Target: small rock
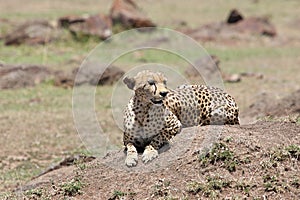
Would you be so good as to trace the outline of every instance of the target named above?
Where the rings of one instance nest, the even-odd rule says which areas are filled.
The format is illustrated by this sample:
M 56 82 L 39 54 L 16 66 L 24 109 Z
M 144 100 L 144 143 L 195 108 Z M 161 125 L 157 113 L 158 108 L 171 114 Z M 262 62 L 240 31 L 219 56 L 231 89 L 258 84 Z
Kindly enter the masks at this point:
M 30 21 L 32 22 L 27 22 L 17 27 L 15 30 L 8 34 L 4 37 L 5 43 L 5 45 L 11 45 L 30 44 L 28 45 L 44 44 L 48 43 L 53 40 L 57 37 L 55 29 L 48 21 Z
M 19 65 L 13 66 L 15 65 L 6 65 L 0 64 L 0 89 L 4 89 L 21 88 L 31 86 L 35 86 L 35 85 L 40 83 L 50 77 L 51 73 L 52 72 L 45 67 L 43 66 L 30 65 L 32 66 Z
M 223 79 L 225 82 L 234 83 L 242 81 L 241 80 L 241 76 L 238 74 L 230 74 L 232 75 L 223 74 Z
M 101 77 L 98 76 L 101 69 L 98 64 L 93 63 L 95 64 L 89 64 L 89 66 L 84 70 L 79 70 L 79 68 L 74 69 L 71 73 L 57 72 L 55 77 L 54 84 L 56 86 L 66 88 L 72 87 L 75 85 L 89 84 L 94 85 L 111 85 L 117 81 L 124 75 L 124 71 L 117 67 L 113 66 L 108 67 L 104 72 L 103 72 Z
M 67 74 L 61 71 L 59 71 L 55 73 L 54 84 L 54 85 L 58 87 L 69 88 L 73 87 L 74 83 L 74 75 L 70 74 Z
M 29 160 L 29 157 L 25 155 L 10 155 L 12 156 L 8 156 L 7 159 L 7 160 L 18 161 L 25 161 Z
M 239 74 L 243 77 L 253 77 L 259 79 L 263 79 L 264 78 L 263 74 L 259 73 L 244 72 Z
M 115 0 L 112 5 L 110 12 L 110 15 L 112 19 L 114 24 L 118 24 L 122 25 L 125 29 L 133 28 L 150 27 L 155 27 L 156 25 L 148 18 L 143 14 L 138 6 L 131 0 Z
M 85 16 L 69 16 L 61 17 L 58 21 L 59 25 L 63 27 L 68 29 L 76 38 L 79 38 L 83 36 L 95 36 L 99 38 L 104 40 L 111 36 L 112 34 L 112 23 L 110 18 L 104 15 L 98 14 L 97 15 Z
M 235 9 L 231 10 L 231 11 L 228 17 L 227 22 L 229 24 L 235 23 L 241 20 L 243 20 L 243 17 L 239 11 Z
M 71 24 L 82 23 L 88 18 L 88 15 L 77 16 L 75 15 L 67 15 L 69 16 L 64 16 L 59 18 L 58 21 L 59 26 L 64 28 L 68 28 Z
M 202 58 L 195 61 L 195 64 L 202 69 L 202 73 L 205 73 L 200 75 L 207 77 L 211 76 L 218 71 L 220 71 L 219 65 L 220 61 L 218 57 L 214 55 L 209 55 L 211 56 L 206 56 Z M 190 67 L 185 70 L 185 74 L 189 77 L 191 78 L 194 77 L 198 77 L 200 74 L 199 73 L 194 67 Z
M 233 29 L 238 31 L 238 32 L 251 34 L 264 35 L 272 37 L 276 36 L 276 30 L 274 25 L 270 23 L 268 19 L 263 17 L 250 17 L 248 18 L 247 18 L 238 22 L 239 23 L 234 24 Z

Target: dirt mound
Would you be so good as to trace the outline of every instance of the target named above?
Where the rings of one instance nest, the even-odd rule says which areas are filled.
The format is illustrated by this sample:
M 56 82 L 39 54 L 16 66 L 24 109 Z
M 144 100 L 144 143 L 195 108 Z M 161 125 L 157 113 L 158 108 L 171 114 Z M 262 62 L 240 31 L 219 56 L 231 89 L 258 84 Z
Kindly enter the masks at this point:
M 112 22 L 110 18 L 104 15 L 96 14 L 98 15 L 84 16 L 65 16 L 58 19 L 58 21 L 59 25 L 63 27 L 68 29 L 73 35 L 75 38 L 80 39 L 81 37 L 90 36 L 95 36 L 99 38 L 104 40 L 111 36 L 112 34 Z
M 201 26 L 199 28 L 193 29 L 181 30 L 185 33 L 189 35 L 197 40 L 206 41 L 229 41 L 233 42 L 234 40 L 239 39 L 244 40 L 249 38 L 254 35 L 264 35 L 272 37 L 276 36 L 276 31 L 275 27 L 267 18 L 263 17 L 251 17 L 243 18 L 240 12 L 234 9 L 230 13 L 226 21 L 212 23 Z
M 108 16 L 99 13 L 94 15 L 86 15 L 80 16 L 72 15 L 60 17 L 57 21 L 53 22 L 45 20 L 40 20 L 28 21 L 20 25 L 12 24 L 17 28 L 5 35 L 0 34 L 0 39 L 4 39 L 5 45 L 14 45 L 27 44 L 29 45 L 44 44 L 48 43 L 61 36 L 60 32 L 62 27 L 68 29 L 75 39 L 80 40 L 85 40 L 87 37 L 94 36 L 104 40 L 111 36 L 113 31 L 112 29 L 113 25 L 115 26 L 117 31 L 121 26 L 121 30 L 125 29 L 147 27 L 155 27 L 156 25 L 148 18 L 145 15 L 139 7 L 131 0 L 115 0 L 112 5 Z M 6 23 L 5 19 L 0 19 L 1 24 Z
M 126 29 L 131 28 L 152 27 L 156 26 L 151 20 L 144 15 L 139 7 L 131 0 L 115 0 L 112 5 L 110 12 L 110 15 L 112 19 L 114 24 L 119 24 L 122 26 Z
M 201 74 L 198 72 L 196 68 L 192 67 L 188 67 L 185 71 L 186 76 L 193 80 L 194 79 L 198 78 L 201 76 L 210 79 L 217 76 L 217 73 L 221 73 L 221 74 L 223 81 L 227 82 L 232 83 L 240 82 L 242 79 L 242 77 L 250 77 L 259 79 L 263 79 L 263 75 L 258 73 L 252 73 L 246 72 L 235 74 L 229 74 L 222 71 L 219 65 L 220 61 L 218 57 L 214 55 L 208 55 L 210 56 L 205 56 L 200 59 L 196 60 L 195 63 L 200 69 L 201 67 Z
M 71 73 L 57 72 L 55 77 L 54 84 L 56 86 L 67 88 L 69 87 L 73 87 L 74 83 L 76 85 L 80 85 L 88 83 L 88 84 L 95 85 L 111 85 L 117 81 L 123 76 L 125 72 L 119 68 L 115 66 L 111 66 L 104 71 L 100 77 L 97 75 L 99 74 L 101 69 L 98 64 L 92 63 L 90 63 L 86 69 L 87 70 L 79 70 L 79 68 L 74 69 Z M 77 77 L 76 82 L 75 81 L 75 77 L 76 79 Z
M 300 90 L 297 90 L 291 94 L 279 100 L 275 101 L 274 102 L 274 97 L 267 93 L 263 93 L 257 96 L 256 101 L 255 103 L 251 104 L 249 108 L 242 114 L 248 117 L 265 117 L 263 116 L 277 117 L 293 115 L 297 115 L 300 116 Z
M 103 68 L 99 68 L 99 65 L 90 64 L 87 70 L 81 71 L 80 72 L 78 67 L 70 72 L 56 71 L 52 71 L 47 68 L 43 66 L 29 65 L 10 65 L 0 64 L 0 89 L 5 89 L 22 88 L 32 86 L 39 84 L 48 79 L 54 79 L 54 85 L 60 87 L 68 88 L 73 87 L 75 80 L 76 76 L 78 76 L 75 85 L 89 84 L 94 85 L 111 85 L 120 79 L 124 75 L 124 71 L 117 67 L 111 66 L 105 70 L 99 80 L 98 73 Z
M 271 116 L 281 116 L 293 114 L 300 114 L 300 90 L 298 90 L 289 95 L 290 96 L 285 97 L 278 102 L 273 103 L 275 104 L 270 104 L 269 102 L 269 108 L 268 106 L 265 110 L 265 114 Z
M 264 17 L 250 17 L 248 18 L 237 22 L 235 26 L 233 27 L 232 28 L 238 32 L 243 33 L 251 34 L 264 35 L 272 37 L 276 36 L 276 31 L 274 25 L 270 23 L 268 19 Z
M 195 64 L 201 68 L 203 73 L 202 76 L 206 77 L 210 77 L 212 76 L 219 71 L 220 71 L 219 65 L 220 61 L 218 57 L 214 55 L 209 55 L 195 61 Z M 190 67 L 185 70 L 185 74 L 190 78 L 196 77 L 200 75 L 198 71 L 194 67 Z
M 5 45 L 19 45 L 24 43 L 29 45 L 44 44 L 48 43 L 56 38 L 57 38 L 57 31 L 53 25 L 52 25 L 47 21 L 42 20 L 40 21 L 30 21 L 23 24 L 19 26 L 13 31 L 9 33 L 4 37 L 5 43 Z
M 46 67 L 33 65 L 16 65 L 18 66 L 12 65 L 6 65 L 0 64 L 0 89 L 4 89 L 21 88 L 30 86 L 34 86 L 42 82 L 48 78 L 50 77 L 51 73 Z
M 196 132 L 196 137 L 180 157 L 174 157 L 172 150 L 180 140 L 176 141 L 177 135 L 175 139 L 175 145 L 159 155 L 169 164 L 153 171 L 141 172 L 135 172 L 134 168 L 122 169 L 117 169 L 107 165 L 106 161 L 113 159 L 123 166 L 125 157 L 122 151 L 111 153 L 102 159 L 97 159 L 89 163 L 80 163 L 48 173 L 32 181 L 23 187 L 23 194 L 28 198 L 41 198 L 60 199 L 66 196 L 75 196 L 75 199 L 161 199 L 171 198 L 180 199 L 186 198 L 190 199 L 223 198 L 256 198 L 279 199 L 299 199 L 300 175 L 299 171 L 300 151 L 300 126 L 292 123 L 262 122 L 252 125 L 238 126 L 223 126 L 221 132 L 211 141 L 207 140 L 215 126 L 196 127 L 185 129 L 179 135 Z M 160 163 L 159 159 L 152 161 L 153 165 Z M 200 154 L 195 154 L 199 148 L 207 146 L 201 149 Z M 144 166 L 139 163 L 140 167 L 147 169 L 148 165 Z M 180 141 L 184 146 L 186 141 Z M 203 151 L 209 147 L 209 152 Z

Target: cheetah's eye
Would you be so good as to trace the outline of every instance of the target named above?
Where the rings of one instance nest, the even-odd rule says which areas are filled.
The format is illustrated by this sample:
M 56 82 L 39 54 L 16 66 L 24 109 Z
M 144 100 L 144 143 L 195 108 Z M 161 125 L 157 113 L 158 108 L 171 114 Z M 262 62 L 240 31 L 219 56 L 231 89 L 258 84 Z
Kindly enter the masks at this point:
M 163 84 L 166 85 L 167 83 L 167 81 L 165 80 L 163 80 Z
M 148 80 L 149 85 L 154 85 L 155 83 L 155 81 L 153 80 Z

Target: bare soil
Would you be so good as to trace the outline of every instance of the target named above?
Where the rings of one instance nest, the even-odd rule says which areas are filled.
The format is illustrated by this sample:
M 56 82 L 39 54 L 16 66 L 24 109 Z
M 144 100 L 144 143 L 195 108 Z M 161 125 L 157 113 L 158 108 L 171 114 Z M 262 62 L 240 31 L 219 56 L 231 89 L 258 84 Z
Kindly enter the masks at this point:
M 104 158 L 99 158 L 82 166 L 78 165 L 66 167 L 49 173 L 34 180 L 22 187 L 26 190 L 33 189 L 42 191 L 39 197 L 48 197 L 52 199 L 61 199 L 67 194 L 60 188 L 63 183 L 78 179 L 84 183 L 79 194 L 74 194 L 76 199 L 128 199 L 163 199 L 170 198 L 177 199 L 236 198 L 259 198 L 264 197 L 268 199 L 299 199 L 299 182 L 300 178 L 299 171 L 300 149 L 296 153 L 291 151 L 287 154 L 287 149 L 300 144 L 300 126 L 289 122 L 259 122 L 253 125 L 235 126 L 224 126 L 215 142 L 222 145 L 221 149 L 214 148 L 216 154 L 224 155 L 221 158 L 216 157 L 205 164 L 204 160 L 209 158 L 201 149 L 202 154 L 197 153 L 200 147 L 206 146 L 205 139 L 209 137 L 211 126 L 189 128 L 184 130 L 180 135 L 197 133 L 190 146 L 185 150 L 184 154 L 174 159 L 171 157 L 174 155 L 170 149 L 160 154 L 161 159 L 154 160 L 149 166 L 139 163 L 137 172 L 135 168 L 123 169 L 125 156 L 124 151 L 112 152 Z M 164 162 L 169 162 L 168 158 L 172 160 L 168 165 L 149 171 L 149 167 L 160 165 Z M 106 161 L 112 159 L 117 160 L 117 167 L 113 167 Z M 175 139 L 172 148 L 183 142 Z M 27 195 L 25 199 L 32 198 L 37 195 Z M 229 158 L 223 158 L 226 154 L 230 154 Z
M 261 117 L 265 116 L 274 117 L 289 116 L 294 115 L 299 116 L 300 112 L 300 90 L 298 90 L 293 92 L 289 95 L 277 101 L 274 101 L 274 94 L 267 93 L 263 93 L 259 95 L 257 101 L 250 105 L 249 108 L 243 113 L 248 113 L 244 115 L 255 117 Z

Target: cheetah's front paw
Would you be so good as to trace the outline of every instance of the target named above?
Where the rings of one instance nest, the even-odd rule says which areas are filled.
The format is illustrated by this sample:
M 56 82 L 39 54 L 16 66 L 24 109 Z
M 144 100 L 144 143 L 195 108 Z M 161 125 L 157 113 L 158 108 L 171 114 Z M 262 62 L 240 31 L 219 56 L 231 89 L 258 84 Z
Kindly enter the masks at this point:
M 128 167 L 132 167 L 137 165 L 138 158 L 138 154 L 136 152 L 132 152 L 128 154 L 127 153 L 126 161 L 125 159 L 125 163 Z
M 151 146 L 150 145 L 146 147 L 144 152 L 142 156 L 142 159 L 144 163 L 146 163 L 152 160 L 157 157 L 158 157 L 158 151 Z
M 125 162 L 125 163 L 128 167 L 132 167 L 137 165 L 138 158 L 138 154 L 136 149 L 133 144 L 131 144 L 131 143 L 127 145 L 127 156 Z

